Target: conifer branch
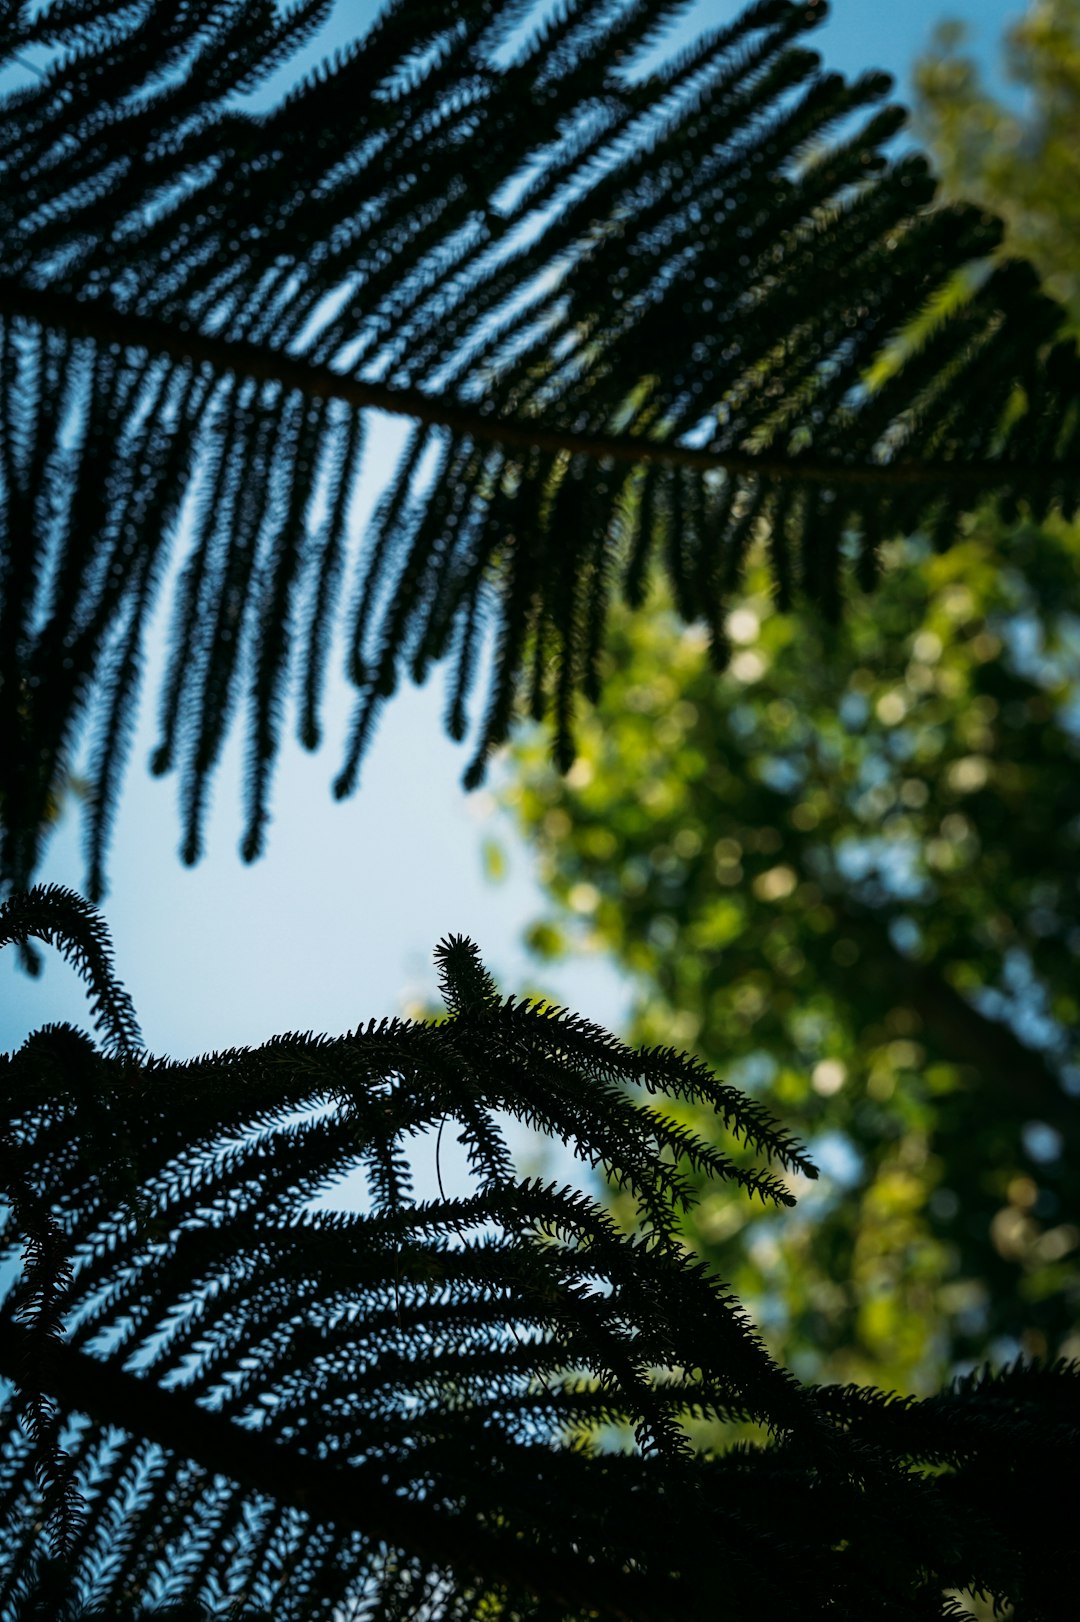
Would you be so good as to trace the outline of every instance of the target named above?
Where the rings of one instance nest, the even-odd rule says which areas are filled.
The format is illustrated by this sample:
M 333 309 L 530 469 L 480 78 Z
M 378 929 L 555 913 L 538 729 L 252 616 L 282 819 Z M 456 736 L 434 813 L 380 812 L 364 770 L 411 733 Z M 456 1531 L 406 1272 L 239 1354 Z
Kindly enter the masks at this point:
M 646 1579 L 629 1581 L 617 1572 L 566 1555 L 555 1565 L 544 1551 L 528 1547 L 518 1538 L 394 1492 L 379 1467 L 355 1463 L 339 1464 L 290 1450 L 285 1465 L 281 1446 L 195 1403 L 179 1388 L 164 1390 L 116 1365 L 63 1346 L 53 1346 L 42 1374 L 42 1389 L 64 1414 L 89 1417 L 100 1427 L 118 1429 L 180 1457 L 196 1459 L 201 1467 L 326 1525 L 358 1529 L 371 1542 L 381 1542 L 450 1573 L 507 1586 L 572 1610 L 587 1605 L 616 1622 L 681 1622 L 662 1593 Z M 0 1376 L 21 1385 L 26 1376 L 27 1331 L 0 1319 Z
M 17 945 L 25 949 L 32 938 L 57 947 L 87 985 L 91 1011 L 106 1038 L 107 1050 L 119 1056 L 133 1057 L 143 1045 L 132 999 L 115 973 L 111 941 L 100 915 L 74 892 L 57 885 L 43 885 L 24 893 L 16 893 L 0 903 L 0 946 Z
M 278 384 L 312 399 L 337 400 L 353 408 L 404 417 L 429 428 L 445 428 L 480 443 L 626 465 L 652 465 L 838 489 L 951 488 L 972 492 L 1006 487 L 1015 492 L 1062 476 L 1061 462 L 906 458 L 862 464 L 802 455 L 722 451 L 655 437 L 586 433 L 556 426 L 542 418 L 511 417 L 492 410 L 489 402 L 471 403 L 449 394 L 369 381 L 254 343 L 202 333 L 189 324 L 121 311 L 101 298 L 85 299 L 0 278 L 0 314 L 33 321 L 48 329 L 209 369 L 210 373 Z
M 867 1390 L 809 1390 L 772 1362 L 738 1304 L 670 1239 L 666 1214 L 681 1197 L 671 1156 L 724 1176 L 686 1128 L 668 1130 L 638 1088 L 712 1103 L 732 1131 L 785 1155 L 792 1147 L 743 1096 L 671 1050 L 632 1051 L 577 1016 L 501 998 L 471 941 L 449 936 L 437 953 L 451 1017 L 428 1024 L 373 1022 L 344 1038 L 293 1037 L 187 1064 L 131 1063 L 40 1032 L 5 1064 L 12 1199 L 2 1239 L 41 1232 L 51 1245 L 30 1250 L 31 1323 L 10 1298 L 0 1308 L 0 1373 L 18 1387 L 0 1421 L 0 1614 L 99 1615 L 160 1602 L 161 1550 L 169 1550 L 169 1600 L 198 1615 L 227 1591 L 238 1616 L 302 1622 L 359 1608 L 381 1622 L 415 1611 L 416 1590 L 439 1594 L 440 1616 L 460 1622 L 499 1606 L 529 1619 L 704 1622 L 721 1599 L 739 1617 L 759 1614 L 762 1570 L 780 1593 L 797 1592 L 806 1622 L 941 1616 L 941 1588 L 982 1583 L 1037 1622 L 1049 1622 L 1072 1538 L 1047 1485 L 1074 1444 L 1076 1369 L 1009 1370 L 914 1405 Z M 518 1178 L 499 1128 L 505 1114 L 546 1131 L 591 1167 L 602 1162 L 645 1213 L 640 1232 L 623 1232 L 587 1192 Z M 469 1197 L 416 1202 L 403 1145 L 445 1120 L 466 1147 L 475 1186 Z M 771 1437 L 761 1448 L 694 1452 L 685 1425 L 757 1419 Z M 360 1167 L 369 1173 L 370 1211 L 311 1209 L 318 1191 Z M 53 1505 L 67 1512 L 67 1553 L 45 1565 L 45 1519 Z M 629 1452 L 594 1450 L 589 1439 L 609 1428 L 633 1440 Z M 96 1097 L 78 1096 L 87 1060 L 94 1062 Z M 1019 1504 L 1003 1488 L 1019 1474 L 1026 1488 Z
M 501 55 L 522 14 L 517 0 L 479 0 L 452 13 L 395 5 L 359 44 L 263 113 L 239 111 L 232 93 L 274 70 L 314 25 L 324 0 L 239 25 L 229 8 L 200 0 L 151 37 L 134 11 L 65 35 L 23 17 L 8 46 L 50 42 L 58 52 L 43 81 L 0 99 L 0 421 L 0 883 L 28 887 L 82 732 L 93 734 L 86 774 L 91 891 L 99 895 L 156 593 L 186 518 L 193 549 L 176 586 L 154 771 L 180 764 L 184 859 L 199 859 L 212 777 L 238 711 L 247 710 L 245 859 L 261 853 L 294 665 L 304 668 L 297 732 L 309 749 L 320 741 L 319 697 L 339 600 L 354 605 L 341 628 L 357 699 L 334 794 L 352 791 L 384 705 L 402 683 L 451 662 L 450 734 L 469 731 L 468 699 L 484 681 L 465 784 L 475 787 L 518 712 L 551 719 L 555 760 L 572 761 L 576 699 L 598 694 L 606 615 L 616 592 L 636 601 L 652 560 L 661 560 L 681 614 L 719 627 L 753 542 L 766 536 L 782 607 L 803 596 L 836 617 L 855 550 L 860 583 L 873 583 L 880 540 L 921 528 L 945 547 L 975 503 L 991 496 L 1070 514 L 1080 502 L 1080 361 L 1029 265 L 1005 261 L 911 345 L 904 338 L 964 268 L 999 248 L 1001 225 L 976 208 L 939 205 L 926 161 L 886 150 L 903 117 L 881 72 L 844 81 L 799 44 L 826 8 L 761 0 L 644 76 L 624 71 L 678 10 L 674 0 L 579 0 Z M 367 537 L 354 536 L 351 513 L 367 418 L 377 410 L 412 422 L 411 441 L 386 483 Z M 185 61 L 183 94 L 169 75 Z

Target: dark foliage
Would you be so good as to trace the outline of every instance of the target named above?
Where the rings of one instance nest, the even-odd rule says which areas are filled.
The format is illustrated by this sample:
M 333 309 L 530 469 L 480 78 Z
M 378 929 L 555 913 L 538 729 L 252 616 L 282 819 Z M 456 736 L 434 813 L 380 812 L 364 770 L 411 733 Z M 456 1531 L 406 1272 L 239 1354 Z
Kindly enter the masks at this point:
M 186 858 L 197 858 L 210 777 L 241 699 L 249 705 L 247 857 L 260 851 L 290 681 L 298 683 L 300 738 L 318 744 L 320 699 L 340 599 L 357 710 L 337 788 L 349 792 L 378 713 L 401 677 L 453 661 L 450 732 L 462 736 L 478 671 L 490 665 L 470 782 L 520 703 L 553 717 L 557 757 L 568 759 L 575 693 L 596 691 L 607 600 L 617 585 L 636 600 L 652 553 L 661 554 L 681 612 L 718 626 L 752 538 L 768 528 L 777 588 L 837 611 L 845 558 L 872 582 L 879 538 L 923 524 L 943 546 L 975 499 L 1076 508 L 1080 364 L 1027 266 L 1005 263 L 872 390 L 867 370 L 961 264 L 990 252 L 999 228 L 977 210 L 938 207 L 922 161 L 883 156 L 900 119 L 881 74 L 846 85 L 797 44 L 824 8 L 765 0 L 652 73 L 630 71 L 679 8 L 672 0 L 568 0 L 537 28 L 527 0 L 394 1 L 362 42 L 267 109 L 249 95 L 322 24 L 329 0 L 54 1 L 7 8 L 0 57 L 36 65 L 0 102 L 0 885 L 0 941 L 57 943 L 85 976 L 105 1047 L 69 1026 L 45 1028 L 2 1062 L 4 1242 L 15 1281 L 0 1306 L 0 1369 L 10 1389 L 0 1432 L 0 1621 L 168 1618 L 701 1618 L 790 1605 L 809 1621 L 956 1615 L 948 1590 L 982 1586 L 1035 1622 L 1056 1615 L 1071 1546 L 1056 1481 L 1077 1429 L 1077 1370 L 1019 1365 L 916 1405 L 869 1390 L 806 1388 L 771 1360 L 738 1303 L 682 1248 L 676 1222 L 706 1176 L 779 1204 L 793 1198 L 781 1174 L 747 1166 L 746 1148 L 812 1176 L 800 1146 L 736 1091 L 672 1049 L 632 1051 L 576 1016 L 501 998 L 469 941 L 440 946 L 447 1019 L 372 1023 L 343 1038 L 295 1036 L 181 1065 L 145 1056 L 99 920 L 74 896 L 25 886 L 83 736 L 90 733 L 88 869 L 98 893 L 153 608 L 179 534 L 190 544 L 176 583 L 155 770 L 181 766 Z M 589 1194 L 518 1175 L 503 1135 L 506 1117 L 548 1133 L 637 1203 L 624 1233 Z M 356 561 L 354 507 L 370 417 L 384 409 L 416 425 Z M 659 1095 L 713 1110 L 742 1149 L 729 1157 L 654 1107 Z M 696 1421 L 754 1427 L 761 1440 L 702 1455 L 689 1440 Z M 447 1131 L 465 1146 L 470 1188 L 446 1196 L 437 1157 Z M 430 1140 L 440 1198 L 416 1198 L 406 1148 Z
M 764 1200 L 791 1200 L 781 1178 L 737 1166 L 650 1106 L 654 1095 L 712 1107 L 734 1138 L 809 1176 L 803 1152 L 750 1101 L 673 1050 L 631 1050 L 575 1015 L 499 997 L 471 942 L 453 937 L 437 948 L 449 1016 L 438 1022 L 374 1021 L 341 1038 L 293 1036 L 187 1063 L 99 1053 L 78 1031 L 44 1029 L 3 1062 L 8 1252 L 29 1240 L 30 1266 L 0 1311 L 0 1370 L 13 1383 L 1 1465 L 0 1618 L 187 1618 L 616 1617 L 640 1619 L 762 1616 L 776 1602 L 810 1619 L 960 1615 L 942 1589 L 984 1585 L 1030 1620 L 1055 1617 L 1072 1545 L 1059 1487 L 1080 1423 L 1078 1370 L 1019 1365 L 916 1403 L 860 1388 L 805 1388 L 771 1361 L 738 1305 L 676 1242 L 689 1172 L 734 1180 Z M 620 1233 L 590 1195 L 517 1175 L 502 1130 L 506 1116 L 554 1136 L 633 1195 L 641 1215 L 636 1232 Z M 405 1148 L 446 1129 L 466 1147 L 472 1191 L 416 1200 Z M 690 1418 L 757 1422 L 763 1441 L 705 1455 L 691 1450 L 684 1424 Z M 24 902 L 29 931 L 36 913 L 85 929 L 79 900 L 54 893 Z M 342 1209 L 317 1198 L 362 1172 L 364 1193 Z
M 675 0 L 570 0 L 530 30 L 528 0 L 393 1 L 362 41 L 263 111 L 244 101 L 324 20 L 329 0 L 301 0 L 287 11 L 246 0 L 141 0 L 122 6 L 55 0 L 7 8 L 0 41 L 6 62 L 39 51 L 38 76 L 0 101 L 0 808 L 0 881 L 25 886 L 80 739 L 89 732 L 88 887 L 99 895 L 151 613 L 180 528 L 191 540 L 177 584 L 154 770 L 181 769 L 185 859 L 198 857 L 210 777 L 241 699 L 249 706 L 245 856 L 261 850 L 289 683 L 297 685 L 299 737 L 314 748 L 336 610 L 347 591 L 347 665 L 359 696 L 336 792 L 350 792 L 379 711 L 404 673 L 421 680 L 438 659 L 453 661 L 448 730 L 462 737 L 479 668 L 490 668 L 468 781 L 476 782 L 518 703 L 553 717 L 557 758 L 569 760 L 575 693 L 595 693 L 607 601 L 618 584 L 635 600 L 651 553 L 661 553 L 682 614 L 705 617 L 716 632 L 751 537 L 768 525 L 777 587 L 838 611 L 846 557 L 872 582 L 880 537 L 923 525 L 946 545 L 963 510 L 995 494 L 1041 512 L 1077 505 L 1080 365 L 1028 266 L 1005 262 L 874 391 L 865 385 L 870 365 L 962 264 L 992 251 L 1000 228 L 977 209 L 936 206 L 925 162 L 883 151 L 903 119 L 878 72 L 847 85 L 799 43 L 826 7 L 762 0 L 657 70 L 631 71 L 680 9 Z M 402 413 L 416 424 L 355 563 L 352 510 L 371 411 Z

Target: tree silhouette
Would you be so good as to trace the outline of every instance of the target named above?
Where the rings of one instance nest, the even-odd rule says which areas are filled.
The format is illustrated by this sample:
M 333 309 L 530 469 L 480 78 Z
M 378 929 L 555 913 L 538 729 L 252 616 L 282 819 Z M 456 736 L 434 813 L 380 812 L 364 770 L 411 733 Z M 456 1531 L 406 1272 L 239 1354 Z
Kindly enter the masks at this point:
M 632 1051 L 575 1016 L 501 998 L 468 940 L 440 945 L 446 1019 L 373 1023 L 342 1038 L 295 1036 L 181 1065 L 146 1056 L 97 915 L 70 893 L 26 888 L 80 739 L 89 732 L 89 879 L 98 894 L 152 610 L 176 538 L 190 537 L 176 590 L 155 770 L 182 766 L 186 857 L 198 856 L 207 786 L 243 692 L 249 705 L 247 857 L 260 851 L 289 680 L 300 680 L 299 735 L 312 748 L 337 605 L 352 591 L 344 641 L 358 704 L 337 788 L 348 793 L 379 711 L 401 677 L 453 660 L 449 730 L 461 736 L 481 670 L 486 698 L 466 779 L 475 781 L 518 704 L 553 718 L 556 757 L 570 758 L 575 693 L 596 691 L 606 603 L 618 583 L 633 602 L 658 551 L 681 613 L 706 618 L 723 661 L 722 611 L 754 535 L 767 530 L 777 588 L 837 612 L 846 566 L 871 583 L 882 537 L 923 524 L 943 546 L 976 499 L 1076 508 L 1080 362 L 1028 266 L 1007 263 L 871 388 L 871 366 L 958 267 L 997 243 L 996 222 L 965 207 L 936 208 L 926 165 L 882 152 L 901 119 L 878 73 L 848 86 L 797 44 L 824 8 L 764 0 L 656 70 L 633 71 L 679 6 L 659 0 L 570 0 L 537 24 L 525 0 L 389 4 L 361 43 L 259 114 L 242 99 L 319 27 L 328 0 L 277 7 L 234 0 L 51 0 L 0 22 L 5 61 L 38 51 L 34 77 L 0 101 L 0 581 L 1 943 L 57 942 L 84 974 L 104 1045 L 69 1026 L 46 1027 L 4 1061 L 4 1245 L 24 1266 L 0 1310 L 0 1368 L 12 1386 L 3 1421 L 0 1617 L 22 1618 L 643 1618 L 756 1615 L 780 1597 L 809 1619 L 962 1615 L 950 1591 L 980 1586 L 1034 1619 L 1055 1615 L 1071 1541 L 1056 1483 L 1076 1434 L 1077 1370 L 1019 1365 L 910 1404 L 867 1388 L 808 1389 L 770 1359 L 738 1304 L 683 1250 L 674 1225 L 693 1171 L 786 1204 L 786 1181 L 710 1146 L 649 1103 L 660 1092 L 713 1108 L 735 1139 L 809 1177 L 804 1151 L 749 1100 L 670 1048 Z M 626 1234 L 584 1193 L 519 1177 L 501 1132 L 507 1114 L 562 1139 L 638 1203 Z M 373 410 L 399 411 L 416 424 L 356 565 L 350 558 L 352 500 Z M 414 1199 L 404 1146 L 448 1129 L 466 1146 L 473 1186 L 466 1196 Z M 686 1437 L 693 1417 L 757 1424 L 763 1441 L 702 1455 Z M 317 1204 L 351 1173 L 363 1175 L 360 1210 Z
M 741 1308 L 677 1240 L 677 1215 L 694 1202 L 688 1175 L 730 1182 L 763 1202 L 793 1202 L 782 1177 L 737 1162 L 655 1107 L 653 1097 L 714 1111 L 731 1138 L 805 1177 L 816 1175 L 801 1148 L 752 1101 L 673 1049 L 630 1049 L 575 1015 L 500 997 L 471 942 L 450 937 L 437 950 L 448 1017 L 429 1023 L 374 1021 L 341 1038 L 294 1036 L 180 1065 L 143 1055 L 96 920 L 71 893 L 39 889 L 0 908 L 0 944 L 38 936 L 65 944 L 94 991 L 105 1050 L 71 1027 L 46 1027 L 4 1062 L 6 1246 L 28 1240 L 24 1278 L 0 1314 L 0 1369 L 17 1387 L 5 1410 L 0 1615 L 7 1617 L 362 1616 L 698 1618 L 722 1601 L 741 1616 L 760 1613 L 764 1578 L 809 1617 L 940 1617 L 944 1587 L 984 1586 L 1031 1617 L 1054 1616 L 1071 1538 L 1057 1476 L 1075 1440 L 1080 1374 L 1033 1365 L 969 1379 L 920 1404 L 857 1387 L 806 1388 L 771 1360 Z M 639 1214 L 623 1233 L 588 1194 L 517 1175 L 500 1124 L 508 1115 L 552 1136 L 618 1184 Z M 404 1150 L 412 1138 L 446 1128 L 465 1145 L 473 1187 L 464 1195 L 416 1200 Z M 693 1419 L 756 1422 L 764 1441 L 709 1455 L 691 1449 L 685 1424 Z M 365 1187 L 359 1210 L 312 1202 L 360 1171 Z
M 208 783 L 242 695 L 248 704 L 246 857 L 259 853 L 290 680 L 299 684 L 298 736 L 318 744 L 320 697 L 340 596 L 351 595 L 343 641 L 358 700 L 335 792 L 349 793 L 380 710 L 405 672 L 420 681 L 438 659 L 452 660 L 449 732 L 468 731 L 467 701 L 483 670 L 486 701 L 466 779 L 475 783 L 518 704 L 553 719 L 556 757 L 571 758 L 574 693 L 596 693 L 606 605 L 617 584 L 636 601 L 650 554 L 661 553 L 681 614 L 706 618 L 723 661 L 722 611 L 753 535 L 768 528 L 777 588 L 837 611 L 847 562 L 871 583 L 882 537 L 924 526 L 946 545 L 962 512 L 995 494 L 1043 511 L 1077 504 L 1079 362 L 1029 267 L 1005 262 L 876 389 L 866 385 L 875 358 L 964 263 L 991 253 L 1001 228 L 976 208 L 937 205 L 926 162 L 883 150 L 903 119 L 880 72 L 846 84 L 800 43 L 826 8 L 763 0 L 650 73 L 632 68 L 680 8 L 673 0 L 572 0 L 532 29 L 524 0 L 388 4 L 364 40 L 256 115 L 242 99 L 319 26 L 329 0 L 305 0 L 286 13 L 210 0 L 115 6 L 58 1 L 15 11 L 0 40 L 9 61 L 36 46 L 46 65 L 0 105 L 0 474 L 5 545 L 0 651 L 4 882 L 30 882 L 53 804 L 80 739 L 89 728 L 89 891 L 97 896 L 141 671 L 145 630 L 177 533 L 191 537 L 177 588 L 154 771 L 181 767 L 185 859 L 198 858 Z M 400 412 L 415 424 L 357 563 L 350 555 L 350 508 L 372 410 Z

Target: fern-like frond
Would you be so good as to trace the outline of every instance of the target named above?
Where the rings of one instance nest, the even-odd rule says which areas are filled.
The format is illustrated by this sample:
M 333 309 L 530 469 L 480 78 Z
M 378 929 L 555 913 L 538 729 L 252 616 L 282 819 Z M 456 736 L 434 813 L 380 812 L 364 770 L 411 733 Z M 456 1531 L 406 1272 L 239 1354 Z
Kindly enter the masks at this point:
M 58 885 L 45 885 L 0 901 L 0 947 L 15 944 L 26 953 L 32 938 L 56 947 L 86 983 L 91 1012 L 106 1041 L 106 1051 L 119 1057 L 132 1056 L 143 1046 L 133 1002 L 115 973 L 111 941 L 99 914 L 77 894 Z
M 648 1098 L 714 1099 L 732 1133 L 806 1167 L 805 1157 L 746 1100 L 676 1053 L 631 1050 L 576 1015 L 501 997 L 471 941 L 451 936 L 437 950 L 449 1012 L 436 1022 L 374 1021 L 341 1038 L 294 1035 L 185 1063 L 101 1052 L 72 1029 L 42 1030 L 0 1066 L 8 1204 L 0 1239 L 9 1256 L 24 1246 L 23 1273 L 0 1306 L 0 1373 L 13 1389 L 0 1424 L 0 1617 L 173 1619 L 490 1618 L 699 1622 L 723 1605 L 739 1616 L 760 1613 L 762 1574 L 812 1622 L 942 1616 L 941 1588 L 982 1586 L 1048 1620 L 1072 1539 L 1046 1483 L 1076 1443 L 1076 1369 L 1013 1369 L 916 1404 L 856 1390 L 810 1391 L 772 1361 L 742 1307 L 677 1244 L 672 1217 L 687 1196 L 680 1161 L 767 1195 L 782 1193 L 663 1120 Z M 506 1118 L 533 1126 L 629 1191 L 642 1214 L 637 1228 L 619 1228 L 588 1189 L 520 1177 L 506 1141 Z M 438 1130 L 465 1146 L 469 1188 L 420 1200 L 409 1149 Z M 754 1422 L 767 1440 L 710 1456 L 693 1450 L 691 1425 Z M 52 932 L 76 937 L 90 916 L 74 897 L 49 897 Z M 1020 1517 L 1005 1490 L 1015 1477 L 1032 1499 Z
M 924 525 L 944 544 L 972 503 L 994 496 L 1072 511 L 1078 499 L 1080 362 L 1055 336 L 1058 314 L 1023 267 L 1002 266 L 874 392 L 865 385 L 875 360 L 961 265 L 995 246 L 999 227 L 973 209 L 936 208 L 925 164 L 884 152 L 901 119 L 880 73 L 846 84 L 797 43 L 825 8 L 762 0 L 648 74 L 633 67 L 680 9 L 669 0 L 576 0 L 533 27 L 520 0 L 472 0 L 451 10 L 390 4 L 364 39 L 263 111 L 242 102 L 321 22 L 322 0 L 288 10 L 200 0 L 186 6 L 50 7 L 8 25 L 0 51 L 51 47 L 37 78 L 0 103 L 0 524 L 0 737 L 3 882 L 28 883 L 65 767 L 90 735 L 88 850 L 92 893 L 98 893 L 140 678 L 143 640 L 167 560 L 181 540 L 189 551 L 175 594 L 156 769 L 181 768 L 185 857 L 199 856 L 209 780 L 242 700 L 249 712 L 245 857 L 262 849 L 273 768 L 295 671 L 302 742 L 317 744 L 322 677 L 343 593 L 355 604 L 344 626 L 358 706 L 337 791 L 352 788 L 381 709 L 402 678 L 452 660 L 449 730 L 463 736 L 478 669 L 490 672 L 467 781 L 476 782 L 520 703 L 552 718 L 557 757 L 571 758 L 575 695 L 595 692 L 606 605 L 621 583 L 636 597 L 650 554 L 664 562 L 682 612 L 718 626 L 751 539 L 769 533 L 779 588 L 837 610 L 851 553 L 868 581 L 880 537 Z M 419 425 L 358 554 L 349 507 L 365 457 L 361 419 L 384 410 Z
M 604 1033 L 560 1013 L 501 999 L 472 942 L 452 937 L 438 948 L 450 1016 L 439 1023 L 374 1022 L 341 1039 L 292 1037 L 182 1065 L 99 1054 L 78 1033 L 40 1032 L 4 1068 L 5 1172 L 14 1191 L 5 1236 L 9 1246 L 29 1241 L 26 1275 L 0 1314 L 0 1370 L 47 1405 L 28 1419 L 25 1400 L 9 1412 L 3 1616 L 41 1590 L 66 1606 L 213 1605 L 223 1598 L 305 1619 L 361 1602 L 391 1616 L 401 1572 L 444 1591 L 453 1616 L 498 1590 L 571 1615 L 584 1603 L 626 1615 L 655 1587 L 657 1615 L 668 1614 L 670 1572 L 642 1569 L 640 1592 L 620 1568 L 610 1506 L 587 1483 L 609 1469 L 587 1451 L 551 1452 L 561 1439 L 614 1427 L 632 1434 L 658 1485 L 687 1458 L 686 1415 L 745 1416 L 784 1431 L 819 1428 L 814 1409 L 770 1359 L 748 1320 L 669 1240 L 676 1185 L 664 1150 L 725 1170 L 703 1142 L 670 1132 L 634 1094 L 639 1058 Z M 637 1239 L 621 1234 L 589 1194 L 516 1176 L 502 1125 L 507 1116 L 537 1127 L 627 1184 L 653 1219 Z M 434 1203 L 415 1200 L 407 1146 L 439 1124 L 465 1145 L 474 1192 Z M 13 939 L 33 924 L 63 938 L 100 923 L 77 898 L 48 894 L 9 902 Z M 50 1559 L 41 1513 L 58 1486 L 86 1500 Z M 311 1205 L 352 1173 L 364 1186 L 359 1211 Z M 47 1189 L 52 1217 L 44 1256 L 30 1207 Z M 115 996 L 107 945 L 97 940 L 99 965 Z M 642 1484 L 615 1489 L 630 1510 Z M 569 1493 L 587 1518 L 563 1516 Z

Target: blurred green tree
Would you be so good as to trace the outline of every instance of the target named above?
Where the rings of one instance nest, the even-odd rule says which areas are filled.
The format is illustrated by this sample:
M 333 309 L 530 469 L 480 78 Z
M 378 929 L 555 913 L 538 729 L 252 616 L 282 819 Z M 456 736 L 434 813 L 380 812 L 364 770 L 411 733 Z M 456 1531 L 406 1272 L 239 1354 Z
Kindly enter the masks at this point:
M 754 1221 L 722 1193 L 703 1200 L 686 1233 L 755 1311 L 775 1351 L 802 1375 L 929 1390 L 949 1369 L 988 1357 L 1080 1353 L 1078 1026 L 1080 786 L 1080 529 L 1058 522 L 1006 525 L 985 515 L 970 521 L 964 543 L 942 556 L 917 537 L 896 548 L 885 583 L 839 629 L 774 612 L 763 558 L 756 581 L 726 618 L 733 656 L 723 677 L 709 668 L 705 635 L 681 628 L 658 587 L 649 614 L 614 625 L 603 699 L 581 726 L 579 760 L 565 781 L 550 768 L 540 734 L 520 736 L 501 797 L 539 852 L 552 909 L 529 933 L 538 955 L 607 950 L 634 976 L 634 1040 L 684 1044 L 766 1099 L 811 1140 L 830 1177 L 790 1215 Z M 1010 38 L 1011 59 L 1035 96 L 1027 119 L 994 106 L 947 33 L 942 54 L 921 64 L 922 114 L 948 184 L 998 208 L 1080 314 L 1076 187 L 1064 184 L 1080 146 L 1066 137 L 1080 119 L 1080 4 L 1040 5 Z M 991 127 L 1010 131 L 1006 147 L 979 135 Z M 1038 177 L 1041 152 L 1059 180 Z
M 998 101 L 983 84 L 977 65 L 963 50 L 964 29 L 954 22 L 938 29 L 933 50 L 919 62 L 916 74 L 916 125 L 921 138 L 931 147 L 947 193 L 992 206 L 1008 227 L 1001 253 L 1027 256 L 1040 270 L 1047 286 L 1068 308 L 1080 328 L 1080 33 L 1080 0 L 1037 0 L 1005 38 L 1006 67 L 1020 94 L 1009 106 Z

